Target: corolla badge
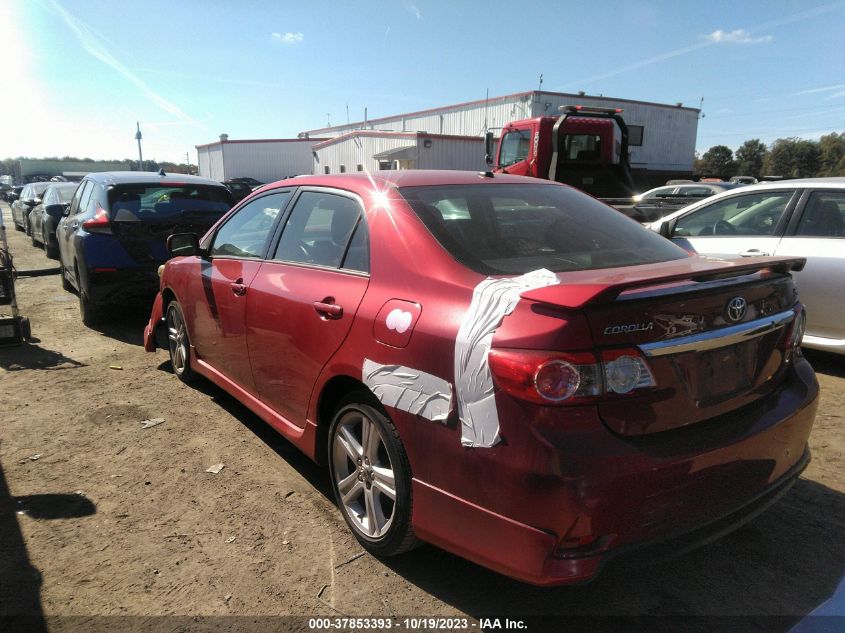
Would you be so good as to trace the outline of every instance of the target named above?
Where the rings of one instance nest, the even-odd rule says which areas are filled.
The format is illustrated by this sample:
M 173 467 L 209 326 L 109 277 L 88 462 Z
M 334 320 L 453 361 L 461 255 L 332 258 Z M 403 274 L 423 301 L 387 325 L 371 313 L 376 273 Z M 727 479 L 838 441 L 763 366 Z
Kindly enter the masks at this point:
M 638 332 L 652 330 L 653 328 L 653 322 L 646 322 L 642 323 L 637 323 L 613 325 L 606 327 L 603 333 L 606 335 Z
M 741 321 L 745 315 L 747 310 L 747 301 L 742 297 L 734 297 L 726 304 L 726 315 L 728 320 L 734 322 Z

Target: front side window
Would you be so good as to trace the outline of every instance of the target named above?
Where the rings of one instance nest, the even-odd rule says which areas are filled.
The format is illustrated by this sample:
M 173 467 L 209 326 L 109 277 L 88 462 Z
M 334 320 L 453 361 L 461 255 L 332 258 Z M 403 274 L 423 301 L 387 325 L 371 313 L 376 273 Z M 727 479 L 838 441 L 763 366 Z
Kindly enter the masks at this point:
M 556 272 L 626 266 L 679 259 L 689 256 L 682 249 L 593 198 L 568 187 L 526 184 L 490 184 L 486 185 L 434 186 L 400 188 L 400 192 L 440 244 L 458 261 L 481 274 L 521 274 L 542 268 Z
M 740 235 L 745 236 L 770 236 L 775 234 L 785 210 L 793 195 L 793 191 L 775 191 L 733 196 L 710 204 L 696 210 L 678 219 L 673 232 L 673 237 L 716 236 Z
M 273 258 L 277 260 L 331 267 L 340 267 L 346 254 L 350 239 L 362 215 L 360 205 L 353 199 L 343 196 L 326 193 L 309 191 L 302 194 L 298 199 L 287 221 L 277 248 Z
M 506 167 L 524 160 L 528 157 L 530 148 L 530 132 L 527 130 L 513 130 L 504 134 L 501 140 L 500 147 L 499 167 Z
M 811 237 L 845 237 L 845 192 L 824 192 L 818 191 L 811 194 L 798 226 L 796 235 Z
M 264 196 L 245 205 L 235 212 L 215 234 L 210 252 L 210 256 L 257 258 L 262 256 L 276 219 L 291 197 L 291 191 L 283 191 Z

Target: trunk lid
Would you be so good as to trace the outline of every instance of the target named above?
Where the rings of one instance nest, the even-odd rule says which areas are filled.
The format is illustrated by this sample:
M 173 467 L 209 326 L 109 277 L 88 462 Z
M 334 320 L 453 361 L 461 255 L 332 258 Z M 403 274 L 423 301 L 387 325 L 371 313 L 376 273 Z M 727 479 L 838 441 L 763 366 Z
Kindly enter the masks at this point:
M 597 351 L 636 347 L 643 353 L 657 386 L 620 396 L 611 395 L 599 401 L 599 412 L 607 427 L 622 435 L 642 435 L 671 429 L 707 420 L 752 403 L 775 389 L 783 379 L 788 359 L 780 344 L 794 316 L 797 294 L 789 272 L 803 267 L 804 260 L 792 258 L 752 258 L 729 262 L 704 258 L 693 258 L 625 271 L 583 271 L 577 283 L 557 285 L 523 293 L 522 298 L 562 308 L 578 308 L 585 316 Z

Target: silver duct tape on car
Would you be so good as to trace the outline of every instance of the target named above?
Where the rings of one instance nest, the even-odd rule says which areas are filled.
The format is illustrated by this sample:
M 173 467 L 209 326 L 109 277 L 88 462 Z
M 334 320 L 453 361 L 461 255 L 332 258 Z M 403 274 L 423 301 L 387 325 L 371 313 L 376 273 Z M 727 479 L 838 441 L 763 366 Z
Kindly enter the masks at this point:
M 397 408 L 433 421 L 445 422 L 452 408 L 452 388 L 449 382 L 425 372 L 399 365 L 383 365 L 365 358 L 362 371 L 363 381 L 385 406 Z
M 520 294 L 529 290 L 559 283 L 557 275 L 545 269 L 540 269 L 518 277 L 501 279 L 487 278 L 475 287 L 471 303 L 461 323 L 456 340 L 455 357 L 455 384 L 461 428 L 461 444 L 468 447 L 492 447 L 500 441 L 498 412 L 496 408 L 492 375 L 489 367 L 488 356 L 494 333 L 508 314 L 512 313 L 519 301 Z

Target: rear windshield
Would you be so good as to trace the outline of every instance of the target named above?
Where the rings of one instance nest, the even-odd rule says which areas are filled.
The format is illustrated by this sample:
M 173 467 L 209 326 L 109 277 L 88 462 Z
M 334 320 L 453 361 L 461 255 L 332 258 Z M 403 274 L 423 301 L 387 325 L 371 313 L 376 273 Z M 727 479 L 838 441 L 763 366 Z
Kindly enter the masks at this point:
M 461 263 L 482 274 L 520 274 L 543 268 L 556 272 L 637 265 L 686 258 L 687 253 L 658 234 L 647 229 L 615 210 L 582 193 L 567 187 L 548 185 L 485 184 L 480 185 L 437 186 L 400 188 L 400 192 L 441 245 Z
M 145 221 L 168 220 L 189 216 L 222 214 L 232 206 L 231 194 L 222 186 L 143 184 L 116 185 L 108 191 L 108 196 L 111 218 L 116 221 Z

